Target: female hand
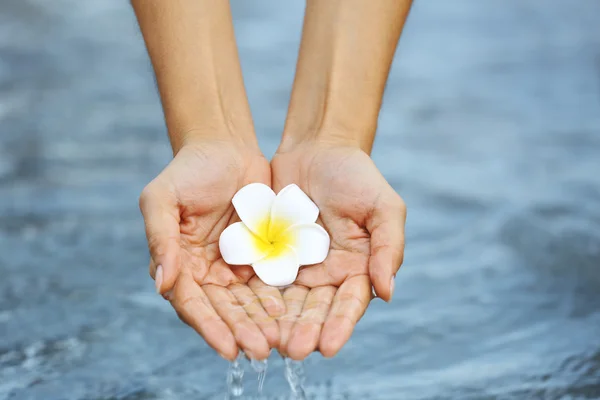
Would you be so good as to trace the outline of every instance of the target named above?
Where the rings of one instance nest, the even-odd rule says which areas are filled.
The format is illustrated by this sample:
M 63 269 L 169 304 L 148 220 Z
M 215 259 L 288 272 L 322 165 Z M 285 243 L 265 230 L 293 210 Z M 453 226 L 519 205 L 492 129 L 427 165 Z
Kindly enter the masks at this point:
M 140 207 L 144 217 L 151 258 L 150 273 L 156 282 L 156 290 L 168 299 L 181 319 L 197 331 L 224 359 L 233 360 L 237 355 L 239 346 L 251 358 L 262 359 L 268 357 L 271 348 L 279 344 L 279 329 L 274 318 L 283 312 L 285 306 L 278 290 L 264 285 L 248 266 L 230 267 L 224 263 L 219 251 L 218 242 L 221 232 L 237 218 L 230 199 L 244 185 L 254 182 L 270 183 L 270 169 L 267 161 L 258 149 L 229 140 L 211 140 L 205 139 L 182 147 L 172 161 L 144 190 L 140 198 Z
M 348 340 L 356 324 L 365 311 L 371 299 L 373 286 L 378 296 L 387 301 L 391 300 L 394 288 L 394 277 L 402 262 L 404 247 L 404 226 L 406 215 L 406 208 L 401 198 L 386 181 L 367 154 L 355 146 L 322 143 L 315 140 L 302 143 L 292 150 L 276 154 L 271 164 L 273 173 L 273 185 L 276 192 L 290 183 L 295 183 L 303 189 L 320 209 L 319 223 L 327 230 L 331 238 L 330 252 L 323 263 L 302 268 L 294 285 L 286 290 L 283 295 L 288 312 L 280 319 L 281 344 L 280 349 L 294 359 L 302 359 L 318 348 L 324 356 L 333 357 Z

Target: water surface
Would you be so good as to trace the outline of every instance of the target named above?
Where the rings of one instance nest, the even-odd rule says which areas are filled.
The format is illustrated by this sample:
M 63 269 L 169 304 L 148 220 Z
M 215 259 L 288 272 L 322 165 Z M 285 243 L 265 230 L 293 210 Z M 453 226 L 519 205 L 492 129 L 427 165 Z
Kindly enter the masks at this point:
M 507 0 L 432 0 L 416 2 L 400 46 L 387 90 L 373 159 L 407 202 L 409 210 L 406 262 L 398 277 L 393 304 L 374 302 L 345 349 L 331 361 L 314 354 L 306 361 L 307 394 L 314 399 L 600 399 L 600 2 L 594 0 Z M 168 304 L 154 294 L 146 263 L 147 253 L 137 198 L 143 186 L 165 166 L 170 155 L 150 66 L 128 1 L 2 0 L 0 7 L 0 400 L 221 399 L 228 365 L 211 351 L 195 333 L 178 321 Z M 301 24 L 303 1 L 233 1 L 245 78 L 263 150 L 271 156 L 281 134 L 292 80 Z M 270 399 L 288 392 L 282 360 L 272 357 L 264 387 Z M 246 371 L 248 393 L 256 393 L 256 374 Z

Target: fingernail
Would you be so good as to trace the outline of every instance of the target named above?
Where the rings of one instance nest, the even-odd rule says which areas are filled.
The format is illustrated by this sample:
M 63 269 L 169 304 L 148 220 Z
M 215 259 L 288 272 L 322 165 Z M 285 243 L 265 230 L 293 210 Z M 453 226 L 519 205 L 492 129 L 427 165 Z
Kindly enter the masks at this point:
M 390 292 L 389 301 L 387 302 L 391 302 L 393 296 L 395 285 L 395 276 L 392 276 L 390 283 Z
M 161 265 L 160 264 L 157 268 L 155 276 L 155 281 L 156 291 L 159 295 L 162 284 L 163 280 L 163 269 Z

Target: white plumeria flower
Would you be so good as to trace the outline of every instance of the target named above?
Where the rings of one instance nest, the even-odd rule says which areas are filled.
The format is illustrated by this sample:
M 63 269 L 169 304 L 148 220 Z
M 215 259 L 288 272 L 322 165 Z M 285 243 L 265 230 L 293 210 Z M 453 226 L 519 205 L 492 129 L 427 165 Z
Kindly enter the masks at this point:
M 231 265 L 251 265 L 257 275 L 265 284 L 278 287 L 289 285 L 295 281 L 300 266 L 320 263 L 325 259 L 329 251 L 330 239 L 325 229 L 316 223 L 319 211 L 315 203 L 295 184 L 288 185 L 276 195 L 269 186 L 259 183 L 252 183 L 240 189 L 232 199 L 233 206 L 242 221 L 231 225 L 222 232 L 219 242 L 220 252 L 225 262 Z

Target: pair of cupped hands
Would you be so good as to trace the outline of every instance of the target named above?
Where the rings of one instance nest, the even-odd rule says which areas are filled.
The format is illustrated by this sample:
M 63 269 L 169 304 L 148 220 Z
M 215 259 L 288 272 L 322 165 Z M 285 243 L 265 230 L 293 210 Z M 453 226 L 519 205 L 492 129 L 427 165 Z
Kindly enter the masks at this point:
M 257 146 L 228 139 L 210 139 L 192 140 L 182 146 L 168 166 L 143 190 L 140 201 L 151 256 L 150 274 L 155 280 L 157 292 L 170 302 L 180 319 L 197 331 L 224 359 L 233 360 L 241 349 L 251 359 L 266 359 L 273 348 L 285 356 L 300 360 L 317 350 L 331 358 L 343 347 L 374 296 L 390 302 L 394 291 L 394 279 L 403 259 L 406 209 L 403 201 L 381 174 L 367 153 L 351 144 L 306 140 L 287 148 L 280 147 L 270 163 Z M 239 220 L 231 201 L 237 190 L 251 183 L 264 183 L 277 193 L 288 184 L 297 184 L 321 210 L 317 223 L 324 227 L 331 239 L 329 252 L 323 263 L 301 267 L 295 283 L 281 290 L 264 284 L 255 274 L 251 266 L 231 266 L 226 264 L 219 251 L 219 238 L 224 229 Z

